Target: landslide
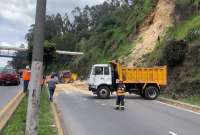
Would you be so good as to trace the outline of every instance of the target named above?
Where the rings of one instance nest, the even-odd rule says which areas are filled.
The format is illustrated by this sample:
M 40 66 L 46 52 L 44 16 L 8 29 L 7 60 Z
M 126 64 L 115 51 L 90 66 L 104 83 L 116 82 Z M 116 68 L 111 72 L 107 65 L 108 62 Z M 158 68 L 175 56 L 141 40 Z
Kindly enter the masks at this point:
M 166 30 L 170 27 L 173 26 L 173 15 L 175 7 L 175 1 L 173 0 L 158 0 L 155 8 L 152 13 L 148 16 L 143 25 L 139 28 L 137 38 L 135 39 L 133 44 L 135 45 L 130 55 L 129 55 L 122 60 L 125 61 L 126 65 L 132 66 L 135 65 L 140 65 L 144 55 L 153 51 L 158 40 L 164 35 Z

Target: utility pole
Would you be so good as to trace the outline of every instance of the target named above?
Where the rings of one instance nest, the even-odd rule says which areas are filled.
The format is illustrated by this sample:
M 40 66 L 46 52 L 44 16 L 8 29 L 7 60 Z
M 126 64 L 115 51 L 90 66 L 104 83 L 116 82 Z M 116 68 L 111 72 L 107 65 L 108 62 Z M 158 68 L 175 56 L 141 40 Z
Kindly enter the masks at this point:
M 28 106 L 26 124 L 26 129 L 25 134 L 28 135 L 37 135 L 38 123 L 39 103 L 40 94 L 41 88 L 41 82 L 43 70 L 43 53 L 44 47 L 43 49 L 44 39 L 44 31 L 46 8 L 46 0 L 37 0 L 36 12 L 35 23 L 34 32 L 32 60 L 31 74 L 31 78 L 29 86 Z

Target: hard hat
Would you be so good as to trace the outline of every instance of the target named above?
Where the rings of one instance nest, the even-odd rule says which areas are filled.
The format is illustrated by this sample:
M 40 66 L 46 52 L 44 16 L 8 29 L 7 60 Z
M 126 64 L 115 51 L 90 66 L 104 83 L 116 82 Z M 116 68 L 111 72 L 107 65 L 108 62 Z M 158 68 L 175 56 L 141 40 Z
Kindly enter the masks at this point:
M 26 69 L 30 69 L 30 67 L 28 66 L 26 66 Z

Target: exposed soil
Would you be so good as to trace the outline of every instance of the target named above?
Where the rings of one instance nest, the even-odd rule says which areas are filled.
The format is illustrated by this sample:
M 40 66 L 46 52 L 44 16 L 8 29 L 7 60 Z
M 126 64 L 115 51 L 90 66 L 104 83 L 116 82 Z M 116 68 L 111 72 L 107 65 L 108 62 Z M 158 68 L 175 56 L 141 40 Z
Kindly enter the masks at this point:
M 125 60 L 125 64 L 129 66 L 138 65 L 143 60 L 143 56 L 146 54 L 151 52 L 155 47 L 157 41 L 159 41 L 168 27 L 173 26 L 173 18 L 172 14 L 174 13 L 175 5 L 175 4 L 174 0 L 158 0 L 157 5 L 154 11 L 152 12 L 144 23 L 139 29 L 139 33 L 135 41 L 133 42 L 136 42 L 135 46 L 132 52 L 128 57 L 124 58 Z

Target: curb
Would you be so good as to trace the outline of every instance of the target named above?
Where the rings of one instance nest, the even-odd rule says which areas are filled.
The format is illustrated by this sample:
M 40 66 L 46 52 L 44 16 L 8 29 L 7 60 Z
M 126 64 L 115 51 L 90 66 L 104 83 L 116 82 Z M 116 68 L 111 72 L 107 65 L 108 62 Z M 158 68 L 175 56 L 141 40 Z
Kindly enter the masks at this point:
M 58 132 L 58 135 L 64 135 L 64 131 L 61 125 L 61 121 L 59 115 L 59 114 L 56 108 L 56 104 L 52 102 L 51 104 L 51 108 L 52 108 L 55 122 Z
M 2 130 L 7 123 L 10 118 L 18 106 L 25 95 L 21 90 L 16 96 L 11 99 L 7 105 L 0 110 L 0 131 Z
M 200 113 L 200 106 L 193 105 L 186 103 L 185 103 L 178 101 L 174 100 L 161 97 L 160 96 L 157 100 L 165 103 L 180 107 L 186 109 L 196 112 Z

